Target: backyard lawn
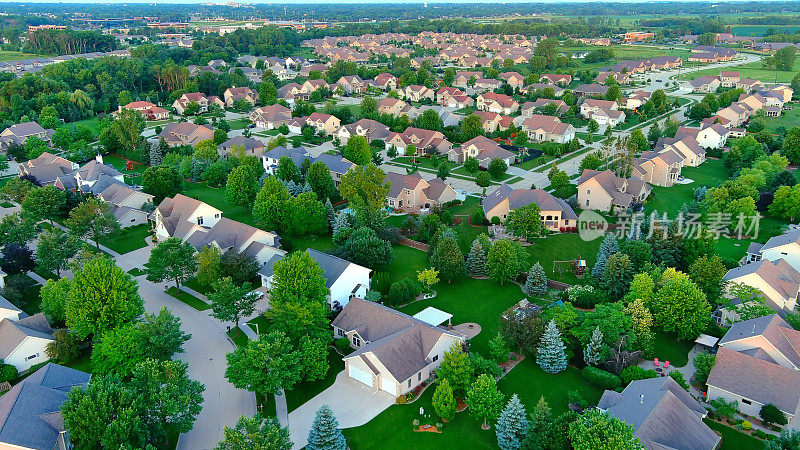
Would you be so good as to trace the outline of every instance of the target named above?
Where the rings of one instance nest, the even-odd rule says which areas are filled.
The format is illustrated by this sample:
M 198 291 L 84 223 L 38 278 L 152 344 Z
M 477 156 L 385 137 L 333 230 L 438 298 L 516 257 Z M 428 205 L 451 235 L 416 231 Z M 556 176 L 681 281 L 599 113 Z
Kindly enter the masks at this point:
M 78 125 L 83 125 L 90 129 L 94 133 L 96 138 L 99 131 L 99 126 L 100 116 L 96 116 L 83 119 L 78 121 L 62 123 L 56 125 L 57 129 L 61 128 L 65 128 L 71 131 Z
M 653 211 L 660 213 L 666 212 L 671 219 L 676 214 L 684 204 L 691 202 L 694 197 L 694 190 L 700 186 L 712 187 L 717 186 L 729 177 L 722 159 L 709 159 L 697 167 L 684 167 L 681 174 L 686 178 L 694 181 L 689 184 L 676 184 L 670 187 L 652 186 L 652 199 L 645 204 L 645 215 Z
M 251 209 L 242 206 L 230 205 L 225 198 L 225 188 L 212 188 L 203 183 L 184 182 L 183 194 L 192 198 L 199 199 L 212 206 L 222 211 L 223 217 L 251 225 L 255 227 Z
M 718 450 L 760 450 L 764 448 L 764 441 L 748 435 L 728 426 L 706 419 L 703 420 L 708 426 L 722 435 L 722 440 Z
M 800 69 L 800 60 L 796 60 L 791 71 L 780 71 L 769 69 L 763 69 L 761 61 L 727 67 L 724 69 L 731 71 L 739 71 L 742 78 L 751 78 L 760 80 L 765 83 L 789 83 L 795 75 Z M 717 68 L 713 69 L 707 69 L 691 72 L 682 76 L 685 79 L 693 79 L 700 76 L 709 75 L 719 75 L 720 69 Z
M 586 260 L 587 268 L 593 268 L 602 239 L 597 239 L 590 241 L 584 241 L 578 234 L 570 233 L 549 235 L 541 239 L 535 239 L 533 245 L 525 247 L 531 256 L 528 262 L 532 264 L 538 261 L 543 267 L 548 278 L 571 284 L 585 284 L 588 280 L 587 275 L 580 279 L 573 274 L 571 265 L 567 263 L 561 264 L 554 269 L 554 261 L 572 261 L 578 259 Z M 562 273 L 557 271 L 560 266 Z
M 135 226 L 122 229 L 110 236 L 104 239 L 103 245 L 121 254 L 124 254 L 147 246 L 145 239 L 150 233 L 150 224 L 142 224 Z
M 694 342 L 688 341 L 679 341 L 674 337 L 660 330 L 655 330 L 654 335 L 654 346 L 655 356 L 661 361 L 669 361 L 671 366 L 682 367 L 689 363 L 688 358 L 688 354 L 694 345 Z
M 767 124 L 767 129 L 773 133 L 777 133 L 777 127 L 784 127 L 787 131 L 793 127 L 800 126 L 800 109 L 794 105 L 792 105 L 790 110 L 784 110 L 781 117 L 777 118 L 766 118 Z
M 132 170 L 126 170 L 127 160 L 116 155 L 105 155 L 103 158 L 104 163 L 112 166 L 125 176 L 125 181 L 134 185 L 141 185 L 141 175 L 148 167 L 138 162 L 132 162 Z
M 332 346 L 329 348 L 327 360 L 328 360 L 329 368 L 324 379 L 310 382 L 302 382 L 297 384 L 291 390 L 285 391 L 288 412 L 293 411 L 332 385 L 340 372 L 344 370 L 344 362 L 341 355 L 334 350 Z

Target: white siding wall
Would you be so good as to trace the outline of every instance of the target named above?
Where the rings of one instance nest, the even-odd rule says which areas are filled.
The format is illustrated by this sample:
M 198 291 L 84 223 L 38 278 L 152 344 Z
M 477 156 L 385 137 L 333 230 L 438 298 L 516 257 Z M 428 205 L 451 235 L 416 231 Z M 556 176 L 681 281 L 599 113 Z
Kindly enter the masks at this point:
M 45 362 L 49 359 L 46 354 L 45 349 L 47 344 L 53 341 L 34 337 L 28 337 L 5 359 L 5 363 L 15 366 L 18 371 L 23 371 L 28 369 L 34 365 Z M 36 357 L 26 360 L 29 356 L 37 355 Z

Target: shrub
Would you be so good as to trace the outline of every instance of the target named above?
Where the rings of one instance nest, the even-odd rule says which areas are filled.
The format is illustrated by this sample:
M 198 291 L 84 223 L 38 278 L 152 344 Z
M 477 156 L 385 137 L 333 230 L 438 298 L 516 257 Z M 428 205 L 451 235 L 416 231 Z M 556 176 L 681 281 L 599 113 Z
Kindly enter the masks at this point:
M 499 216 L 493 216 L 491 220 L 491 224 L 495 225 L 499 225 L 501 222 Z
M 614 374 L 592 366 L 587 366 L 582 371 L 582 375 L 587 382 L 601 389 L 614 390 L 620 387 L 622 383 L 622 381 L 620 377 Z
M 342 338 L 337 338 L 335 341 L 335 345 L 336 347 L 339 351 L 340 352 L 344 354 L 348 354 L 351 350 L 350 343 L 349 339 L 345 337 L 340 337 Z
M 620 377 L 624 385 L 626 385 L 633 381 L 645 379 L 655 378 L 659 375 L 655 371 L 651 369 L 647 370 L 637 366 L 628 366 L 620 372 Z
M 750 421 L 744 420 L 741 424 L 743 430 L 748 430 L 752 429 L 752 425 Z
M 9 381 L 9 382 L 15 380 L 18 376 L 18 372 L 15 366 L 7 364 L 3 364 L 1 359 L 0 362 L 0 382 Z
M 571 302 L 574 306 L 584 308 L 591 308 L 600 303 L 604 303 L 607 299 L 603 292 L 595 289 L 590 285 L 575 285 L 565 290 L 566 300 Z
M 584 399 L 580 392 L 576 390 L 568 391 L 568 402 L 570 403 L 579 405 L 581 408 L 585 408 L 588 406 L 588 402 Z
M 390 305 L 401 305 L 413 301 L 422 291 L 421 285 L 415 280 L 409 278 L 405 278 L 392 284 L 386 297 L 386 302 Z
M 474 211 L 471 216 L 471 223 L 476 226 L 483 225 L 485 222 L 485 217 L 482 209 L 479 208 Z
M 763 406 L 762 407 L 759 414 L 765 424 L 771 424 L 786 425 L 788 422 L 785 414 L 773 404 L 770 403 Z
M 452 226 L 453 222 L 453 216 L 451 212 L 445 210 L 439 213 L 440 218 L 442 223 L 448 226 Z
M 752 434 L 761 439 L 765 439 L 767 436 L 767 434 L 763 431 L 759 429 L 757 429 L 753 431 Z

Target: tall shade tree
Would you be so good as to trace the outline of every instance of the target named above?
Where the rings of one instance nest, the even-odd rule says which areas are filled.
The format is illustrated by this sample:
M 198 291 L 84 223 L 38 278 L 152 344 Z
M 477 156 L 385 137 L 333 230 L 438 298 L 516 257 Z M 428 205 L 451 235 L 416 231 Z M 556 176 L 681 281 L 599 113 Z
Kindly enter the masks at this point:
M 258 395 L 277 394 L 283 389 L 290 390 L 301 378 L 300 369 L 302 365 L 299 354 L 293 347 L 288 337 L 280 332 L 274 331 L 267 334 L 262 334 L 258 340 L 250 341 L 245 345 L 226 355 L 227 365 L 225 376 L 235 387 L 252 391 Z
M 0 246 L 13 245 L 20 246 L 24 246 L 37 235 L 36 225 L 33 219 L 23 217 L 21 213 L 17 213 L 9 214 L 0 219 Z
M 221 250 L 215 246 L 204 246 L 195 256 L 198 266 L 196 275 L 196 279 L 202 286 L 209 287 L 211 286 L 213 282 L 221 278 L 221 265 L 220 263 L 222 255 Z
M 517 237 L 521 237 L 530 242 L 532 239 L 541 235 L 543 229 L 539 206 L 535 203 L 531 203 L 527 205 L 513 210 L 509 213 L 504 226 Z
M 238 166 L 233 169 L 228 177 L 225 194 L 227 202 L 234 205 L 249 207 L 253 204 L 258 190 L 258 181 L 250 166 Z
M 465 273 L 465 262 L 457 241 L 452 237 L 449 236 L 439 240 L 435 247 L 430 259 L 431 265 L 437 269 L 441 278 L 449 283 L 463 277 Z
M 466 402 L 469 407 L 469 412 L 472 417 L 479 420 L 483 420 L 482 429 L 489 429 L 488 421 L 496 418 L 502 409 L 503 395 L 497 388 L 495 379 L 487 374 L 481 374 L 467 391 Z
M 97 257 L 84 262 L 83 267 L 75 273 L 69 289 L 66 306 L 66 324 L 79 338 L 84 339 L 91 335 L 97 335 L 125 323 L 131 322 L 144 312 L 143 303 L 138 291 L 138 285 L 131 275 L 115 265 L 113 261 L 105 257 Z
M 49 185 L 41 188 L 34 189 L 27 194 L 21 206 L 23 213 L 37 220 L 46 220 L 53 224 L 53 220 L 59 216 L 66 203 L 66 192 L 59 189 L 53 185 Z
M 390 183 L 385 180 L 386 174 L 372 163 L 367 165 L 354 167 L 341 177 L 339 191 L 343 199 L 348 201 L 355 214 L 356 223 L 360 226 L 365 226 L 375 229 L 381 228 L 385 217 L 386 197 L 389 191 Z
M 120 226 L 115 216 L 110 212 L 108 204 L 92 197 L 71 210 L 66 223 L 67 228 L 75 235 L 82 238 L 89 238 L 94 241 L 99 252 L 99 240 L 119 230 Z
M 274 230 L 279 231 L 284 230 L 289 219 L 289 206 L 291 201 L 289 191 L 277 177 L 271 176 L 265 179 L 262 187 L 256 196 L 253 206 L 253 216 L 258 226 L 267 230 Z
M 306 176 L 306 180 L 320 201 L 323 201 L 333 199 L 339 195 L 328 168 L 323 162 L 317 161 L 310 165 Z
M 319 265 L 311 256 L 309 252 L 296 252 L 275 262 L 273 269 L 273 275 L 270 293 L 270 302 L 275 304 L 284 303 L 294 303 L 302 305 L 311 303 L 318 304 L 325 304 L 328 291 L 323 271 Z
M 212 316 L 222 321 L 233 321 L 238 328 L 240 318 L 250 316 L 254 312 L 257 299 L 255 295 L 251 294 L 248 286 L 240 286 L 235 284 L 230 277 L 226 277 L 212 283 L 213 291 L 208 294 L 208 298 L 211 303 L 212 309 Z
M 589 409 L 569 426 L 569 436 L 574 450 L 593 450 L 601 448 L 620 450 L 641 450 L 645 448 L 634 435 L 633 427 L 624 422 L 596 409 Z
M 180 289 L 180 284 L 195 275 L 197 271 L 198 265 L 195 255 L 195 250 L 193 246 L 187 242 L 183 242 L 178 238 L 172 237 L 159 242 L 151 252 L 148 262 L 147 280 L 154 282 L 161 282 L 165 280 L 171 280 L 175 282 L 176 289 Z
M 706 296 L 701 289 L 684 275 L 666 281 L 655 295 L 648 306 L 653 313 L 653 317 L 667 332 L 674 333 L 681 339 L 695 339 L 706 329 L 711 308 L 707 301 Z
M 50 323 L 63 323 L 66 319 L 66 306 L 68 301 L 70 290 L 70 285 L 71 281 L 67 278 L 62 278 L 58 279 L 53 279 L 49 280 L 41 287 L 40 294 L 42 301 L 41 308 Z
M 142 173 L 142 185 L 143 191 L 154 196 L 154 201 L 158 203 L 166 197 L 172 197 L 182 191 L 183 178 L 175 167 L 163 164 L 155 166 L 149 167 Z
M 308 437 L 308 442 L 305 448 L 309 450 L 347 450 L 347 445 L 346 440 L 339 427 L 338 422 L 331 408 L 325 403 L 317 412 Z
M 502 239 L 493 243 L 487 255 L 487 267 L 489 276 L 492 280 L 499 281 L 502 285 L 505 281 L 514 280 L 521 270 L 526 261 L 521 261 L 521 250 L 518 244 L 507 239 Z
M 499 416 L 496 427 L 496 434 L 499 446 L 501 450 L 516 450 L 521 448 L 527 434 L 529 424 L 524 406 L 515 393 Z
M 60 278 L 61 271 L 67 268 L 67 263 L 77 252 L 80 246 L 80 242 L 72 236 L 59 228 L 51 227 L 40 234 L 37 245 L 36 254 L 37 265 L 46 271 L 53 272 Z
M 241 416 L 233 428 L 224 427 L 224 440 L 218 443 L 214 450 L 291 450 L 293 444 L 291 440 L 288 427 L 282 427 L 276 417 L 263 418 L 260 414 L 256 414 L 253 418 Z
M 447 380 L 455 395 L 464 395 L 471 385 L 474 370 L 468 355 L 459 344 L 454 344 L 443 356 L 442 362 L 440 366 L 436 371 L 437 379 Z

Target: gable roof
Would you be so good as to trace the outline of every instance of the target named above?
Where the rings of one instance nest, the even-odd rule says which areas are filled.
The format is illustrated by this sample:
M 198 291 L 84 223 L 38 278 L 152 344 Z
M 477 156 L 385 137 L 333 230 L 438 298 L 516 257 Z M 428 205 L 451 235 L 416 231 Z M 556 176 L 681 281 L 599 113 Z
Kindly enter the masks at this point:
M 39 313 L 33 316 L 27 317 L 17 320 L 12 320 L 7 318 L 0 321 L 0 359 L 4 359 L 11 355 L 26 338 L 31 337 L 52 340 L 53 338 L 52 331 L 43 313 Z
M 484 199 L 483 207 L 484 213 L 488 213 L 503 201 L 508 199 L 509 203 L 509 210 L 513 210 L 527 205 L 531 203 L 536 203 L 542 211 L 562 211 L 562 219 L 577 219 L 577 215 L 571 207 L 562 199 L 555 197 L 542 189 L 513 189 L 509 185 L 504 183 Z
M 772 288 L 784 299 L 795 299 L 800 289 L 800 273 L 792 267 L 789 263 L 782 259 L 779 259 L 773 262 L 767 259 L 763 259 L 730 269 L 724 276 L 723 279 L 729 281 L 734 280 L 747 275 L 756 274 L 768 285 Z M 800 355 L 797 366 L 800 367 Z M 777 305 L 772 305 L 774 310 Z
M 352 298 L 332 323 L 332 326 L 349 331 L 354 330 L 366 341 L 366 345 L 351 353 L 347 358 L 359 357 L 369 352 L 373 353 L 394 377 L 398 381 L 404 381 L 427 365 L 426 357 L 443 334 L 463 339 L 461 335 L 431 325 L 413 317 L 379 304 L 358 298 Z
M 24 448 L 47 450 L 56 449 L 60 432 L 64 430 L 60 409 L 62 404 L 67 398 L 67 393 L 74 387 L 85 388 L 88 384 L 91 375 L 73 369 L 49 363 L 21 382 L 0 398 L 0 442 Z
M 309 254 L 319 265 L 322 269 L 326 280 L 326 287 L 330 288 L 340 277 L 348 267 L 353 266 L 363 267 L 351 262 L 335 256 L 313 249 L 308 249 Z

